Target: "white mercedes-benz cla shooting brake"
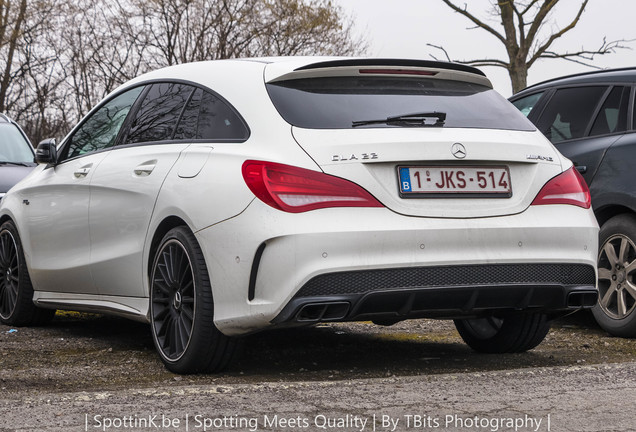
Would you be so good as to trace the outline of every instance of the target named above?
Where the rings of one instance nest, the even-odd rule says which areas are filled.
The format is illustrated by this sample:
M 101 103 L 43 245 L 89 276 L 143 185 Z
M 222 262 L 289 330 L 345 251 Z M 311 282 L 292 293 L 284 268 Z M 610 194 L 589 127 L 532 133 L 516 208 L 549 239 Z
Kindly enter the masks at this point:
M 486 352 L 521 352 L 537 346 L 548 333 L 550 318 L 596 304 L 596 259 L 598 227 L 590 207 L 589 191 L 578 173 L 515 107 L 493 90 L 489 81 L 480 70 L 457 64 L 412 60 L 353 58 L 264 58 L 184 64 L 152 72 L 124 84 L 93 109 L 59 144 L 47 139 L 37 147 L 37 168 L 3 198 L 0 210 L 0 315 L 2 322 L 15 326 L 41 323 L 51 318 L 55 309 L 110 313 L 148 322 L 159 356 L 170 370 L 180 373 L 215 371 L 229 364 L 239 336 L 276 327 L 343 321 L 368 321 L 386 325 L 416 317 L 453 319 L 462 338 L 475 350 Z

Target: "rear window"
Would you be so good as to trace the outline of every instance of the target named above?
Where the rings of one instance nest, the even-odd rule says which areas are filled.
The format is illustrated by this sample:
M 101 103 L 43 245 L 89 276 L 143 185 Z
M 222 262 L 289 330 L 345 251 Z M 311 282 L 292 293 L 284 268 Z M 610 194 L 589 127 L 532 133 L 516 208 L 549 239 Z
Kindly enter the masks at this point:
M 327 77 L 290 80 L 267 84 L 269 94 L 278 111 L 286 121 L 295 126 L 313 129 L 351 129 L 353 122 L 384 119 L 391 117 L 418 113 L 439 112 L 447 113 L 444 127 L 463 128 L 482 128 L 533 131 L 535 127 L 509 102 L 492 89 L 476 84 L 449 80 L 403 77 Z M 362 127 L 400 127 L 381 123 Z

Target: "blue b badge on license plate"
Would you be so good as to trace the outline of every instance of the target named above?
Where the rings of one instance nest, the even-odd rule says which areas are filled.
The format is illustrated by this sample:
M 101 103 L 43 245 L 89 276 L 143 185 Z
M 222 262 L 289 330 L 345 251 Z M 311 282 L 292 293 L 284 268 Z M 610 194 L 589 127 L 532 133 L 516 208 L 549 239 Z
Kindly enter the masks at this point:
M 399 168 L 400 178 L 400 188 L 402 192 L 411 192 L 412 188 L 411 187 L 411 182 L 409 168 L 405 167 L 401 167 Z

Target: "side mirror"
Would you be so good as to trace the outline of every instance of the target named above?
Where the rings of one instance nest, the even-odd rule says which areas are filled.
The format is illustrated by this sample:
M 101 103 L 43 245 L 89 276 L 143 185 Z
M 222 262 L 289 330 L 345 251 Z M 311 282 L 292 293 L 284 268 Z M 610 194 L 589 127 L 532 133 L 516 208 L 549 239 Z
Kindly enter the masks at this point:
M 41 141 L 38 145 L 36 151 L 35 162 L 39 164 L 55 164 L 57 161 L 57 155 L 56 142 L 55 138 L 51 138 Z

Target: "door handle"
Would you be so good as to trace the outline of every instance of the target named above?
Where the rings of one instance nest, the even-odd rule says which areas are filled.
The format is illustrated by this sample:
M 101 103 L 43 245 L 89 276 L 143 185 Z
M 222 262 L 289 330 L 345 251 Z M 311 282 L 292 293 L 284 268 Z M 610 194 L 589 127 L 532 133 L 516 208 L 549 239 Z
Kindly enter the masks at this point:
M 587 166 L 579 165 L 575 165 L 575 168 L 582 174 L 586 173 L 587 171 Z
M 143 163 L 137 166 L 134 170 L 134 174 L 138 176 L 146 176 L 150 175 L 156 166 L 157 162 L 157 160 L 152 160 Z
M 93 165 L 87 165 L 76 170 L 74 173 L 75 178 L 84 178 L 89 172 L 92 166 Z

